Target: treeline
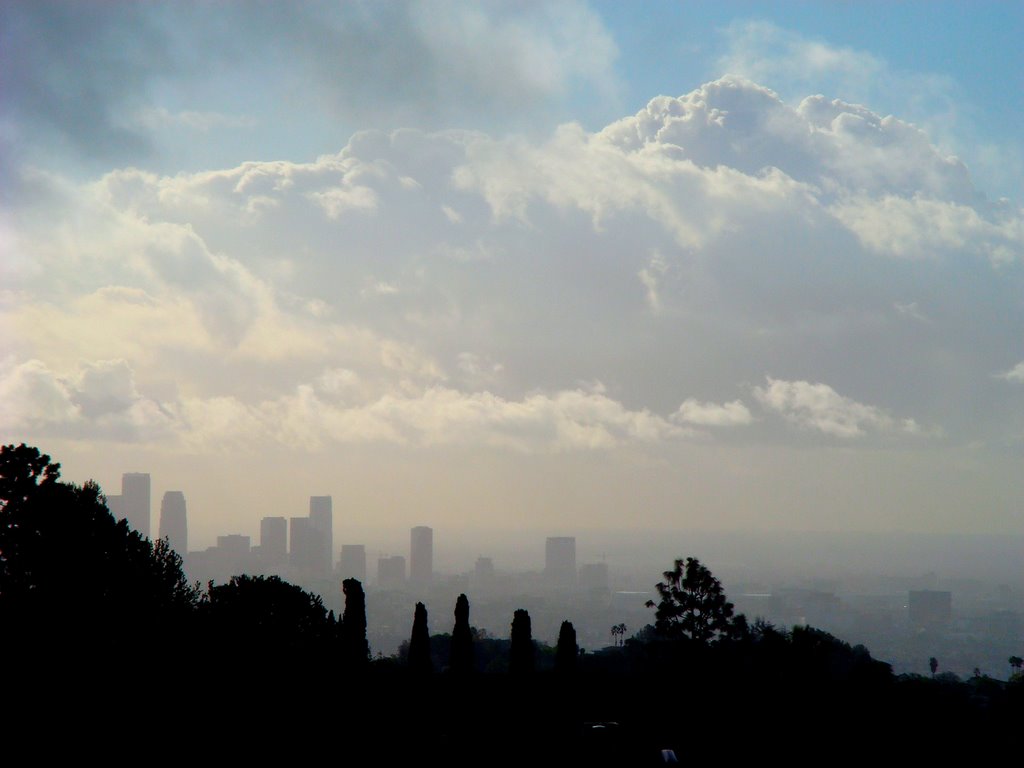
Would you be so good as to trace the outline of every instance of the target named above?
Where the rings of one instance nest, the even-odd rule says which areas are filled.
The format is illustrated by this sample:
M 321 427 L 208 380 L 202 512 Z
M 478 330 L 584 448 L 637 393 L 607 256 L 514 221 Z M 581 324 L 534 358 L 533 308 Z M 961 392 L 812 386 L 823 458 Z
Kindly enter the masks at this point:
M 19 715 L 8 722 L 7 735 L 45 726 L 141 746 L 157 730 L 197 749 L 209 740 L 248 757 L 293 759 L 331 745 L 348 757 L 375 755 L 386 765 L 428 757 L 473 764 L 657 764 L 669 748 L 681 759 L 749 758 L 777 748 L 867 750 L 899 736 L 897 743 L 920 754 L 988 743 L 1016 726 L 1024 710 L 1024 682 L 898 676 L 864 649 L 807 626 L 785 630 L 735 614 L 717 579 L 695 557 L 677 561 L 657 586 L 654 622 L 618 646 L 582 654 L 571 621 L 563 622 L 555 648 L 534 641 L 528 612 L 515 610 L 507 639 L 491 637 L 471 626 L 469 598 L 461 594 L 452 610 L 452 632 L 429 636 L 427 606 L 418 602 L 410 619 L 410 637 L 395 657 L 372 658 L 367 644 L 365 595 L 358 580 L 344 581 L 345 609 L 341 617 L 325 609 L 320 598 L 275 577 L 240 576 L 203 589 L 184 578 L 180 557 L 163 542 L 149 542 L 110 515 L 98 486 L 62 483 L 58 465 L 36 449 L 23 445 L 0 447 L 0 690 Z

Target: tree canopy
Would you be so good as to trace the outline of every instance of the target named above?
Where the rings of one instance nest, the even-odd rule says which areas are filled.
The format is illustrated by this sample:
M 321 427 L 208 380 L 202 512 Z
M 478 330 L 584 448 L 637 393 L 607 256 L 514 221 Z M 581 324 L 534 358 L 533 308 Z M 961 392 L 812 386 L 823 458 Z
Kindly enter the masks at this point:
M 58 610 L 109 632 L 111 626 L 181 620 L 199 601 L 199 587 L 189 584 L 183 572 L 181 558 L 163 540 L 153 543 L 111 516 L 99 486 L 90 480 L 83 486 L 59 482 L 59 464 L 51 463 L 49 456 L 23 444 L 0 446 L 0 605 L 5 613 L 26 612 L 44 616 Z
M 677 559 L 672 570 L 663 572 L 663 581 L 655 586 L 661 600 L 657 604 L 648 600 L 647 607 L 656 608 L 655 630 L 658 634 L 668 637 L 684 637 L 703 644 L 711 642 L 729 631 L 733 614 L 733 604 L 728 602 L 720 581 L 697 558 L 689 557 L 685 560 Z

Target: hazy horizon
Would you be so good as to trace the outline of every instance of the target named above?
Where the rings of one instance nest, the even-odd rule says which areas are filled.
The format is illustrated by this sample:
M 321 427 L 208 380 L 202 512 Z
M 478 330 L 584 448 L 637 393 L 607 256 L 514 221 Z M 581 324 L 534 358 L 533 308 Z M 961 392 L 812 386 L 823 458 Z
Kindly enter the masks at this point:
M 164 490 L 185 492 L 193 550 L 231 532 L 258 538 L 260 517 L 305 515 L 310 494 L 334 497 L 335 543 L 406 544 L 411 525 L 433 526 L 440 567 L 478 546 L 543 554 L 543 535 L 576 535 L 582 563 L 651 534 L 651 560 L 669 550 L 704 557 L 687 535 L 716 551 L 715 537 L 865 536 L 863 563 L 884 564 L 894 551 L 913 552 L 915 537 L 961 538 L 969 563 L 948 564 L 951 573 L 1012 573 L 1024 528 L 1024 164 L 1020 6 L 914 3 L 807 6 L 558 4 L 96 4 L 11 2 L 0 8 L 0 153 L 0 442 L 34 444 L 62 464 L 66 481 L 94 479 L 115 495 L 123 472 L 151 473 L 154 531 Z M 937 543 L 894 566 L 906 570 L 942 556 Z

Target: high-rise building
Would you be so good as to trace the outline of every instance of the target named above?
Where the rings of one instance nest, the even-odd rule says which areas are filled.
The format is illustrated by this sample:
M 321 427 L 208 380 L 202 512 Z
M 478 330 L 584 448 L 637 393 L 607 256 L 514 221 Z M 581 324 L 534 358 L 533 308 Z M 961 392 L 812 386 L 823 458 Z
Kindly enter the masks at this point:
M 579 569 L 579 583 L 580 587 L 592 593 L 604 593 L 608 591 L 609 587 L 609 571 L 606 562 L 596 563 L 582 564 Z
M 161 504 L 159 531 L 160 538 L 166 538 L 174 551 L 184 556 L 187 552 L 187 544 L 188 543 L 186 501 L 182 491 L 168 491 L 164 494 Z
M 248 555 L 251 548 L 251 537 L 238 534 L 229 534 L 217 537 L 217 548 L 224 553 L 229 553 L 233 555 Z
M 312 569 L 314 559 L 313 554 L 313 546 L 314 534 L 309 517 L 290 517 L 290 543 L 289 560 L 292 567 L 305 573 L 309 573 Z
M 125 473 L 122 477 L 122 509 L 124 517 L 132 528 L 145 538 L 150 537 L 151 497 L 151 482 L 149 473 Z
M 496 583 L 494 562 L 492 558 L 480 556 L 476 560 L 473 575 L 473 588 L 476 589 L 486 590 L 492 588 Z
M 309 504 L 309 516 L 313 534 L 311 556 L 311 566 L 314 573 L 319 576 L 326 576 L 330 574 L 333 564 L 333 521 L 332 496 L 311 496 Z
M 418 526 L 411 529 L 410 544 L 410 582 L 414 587 L 429 585 L 433 576 L 433 533 L 432 528 L 425 526 Z
M 277 566 L 282 564 L 286 561 L 288 553 L 287 544 L 287 533 L 288 523 L 284 517 L 265 517 L 261 520 L 260 533 L 260 556 L 264 564 L 271 566 Z
M 552 584 L 562 586 L 571 586 L 575 584 L 576 578 L 576 541 L 574 537 L 548 537 L 546 541 L 545 558 L 545 579 Z
M 342 580 L 349 578 L 355 578 L 365 585 L 367 572 L 367 565 L 365 545 L 348 544 L 341 547 L 338 576 Z
M 115 520 L 120 520 L 125 518 L 123 496 L 119 495 L 106 495 L 108 509 Z
M 377 583 L 380 588 L 399 588 L 405 585 L 405 558 L 402 556 L 392 556 L 378 558 L 378 568 Z
M 952 593 L 948 591 L 932 590 L 911 590 L 908 596 L 908 613 L 911 624 L 917 627 L 926 627 L 945 624 L 951 620 Z

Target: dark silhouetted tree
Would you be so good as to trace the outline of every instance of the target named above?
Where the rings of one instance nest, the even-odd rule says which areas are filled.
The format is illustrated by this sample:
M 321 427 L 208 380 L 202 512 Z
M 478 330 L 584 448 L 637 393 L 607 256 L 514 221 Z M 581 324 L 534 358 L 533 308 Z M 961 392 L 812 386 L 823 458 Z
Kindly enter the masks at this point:
M 18 446 L 8 445 L 0 447 L 0 511 L 27 500 L 43 488 L 56 485 L 60 476 L 60 464 L 51 462 L 50 455 L 42 454 L 36 447 L 29 447 L 23 443 Z
M 433 668 L 431 657 L 427 610 L 423 602 L 417 602 L 414 611 L 414 619 L 408 653 L 408 665 L 413 673 L 425 675 L 431 673 Z
M 624 623 L 619 623 L 621 624 L 614 625 L 611 629 L 614 645 L 619 646 L 623 645 L 627 628 Z
M 532 637 L 531 619 L 527 610 L 518 608 L 514 613 L 511 629 L 511 643 L 509 653 L 509 673 L 519 676 L 531 674 L 535 668 L 535 649 Z
M 938 669 L 939 665 L 938 661 L 936 657 L 930 657 L 929 662 L 929 667 L 932 677 L 934 677 Z
M 457 600 L 454 613 L 455 622 L 451 638 L 451 648 L 449 665 L 453 674 L 464 675 L 472 672 L 474 665 L 472 632 L 469 621 L 469 602 L 465 594 L 460 594 Z
M 58 643 L 68 652 L 88 653 L 95 648 L 107 649 L 116 641 L 124 662 L 131 653 L 153 653 L 153 644 L 172 643 L 194 617 L 199 598 L 198 587 L 188 583 L 181 566 L 181 558 L 162 541 L 152 543 L 111 516 L 99 487 L 91 480 L 83 486 L 59 482 L 60 468 L 37 449 L 23 444 L 0 446 L 0 622 L 5 626 L 4 641 L 30 649 Z
M 1011 656 L 1008 660 L 1012 670 L 1011 676 L 1018 675 L 1021 673 L 1022 666 L 1024 666 L 1024 659 L 1019 656 Z
M 656 608 L 655 630 L 661 635 L 672 638 L 688 638 L 704 645 L 726 634 L 730 628 L 730 620 L 733 614 L 733 605 L 728 602 L 720 582 L 695 558 L 686 558 L 685 563 L 681 558 L 675 561 L 673 570 L 664 572 L 663 581 L 655 585 L 661 600 L 656 604 L 648 600 L 647 607 Z
M 563 674 L 571 674 L 576 671 L 579 654 L 576 632 L 572 623 L 566 620 L 562 622 L 557 641 L 554 664 L 556 672 Z
M 367 626 L 366 618 L 365 597 L 361 583 L 356 578 L 344 579 L 342 585 L 345 603 L 341 629 L 341 652 L 343 663 L 350 668 L 359 669 L 369 662 L 370 652 L 366 634 Z
M 273 576 L 266 577 L 242 575 L 232 577 L 228 583 L 221 585 L 210 584 L 201 606 L 207 624 L 219 646 L 230 649 L 230 653 L 235 656 L 241 651 L 254 655 L 270 652 L 328 653 L 337 637 L 337 623 L 332 613 L 326 610 L 320 597 Z

